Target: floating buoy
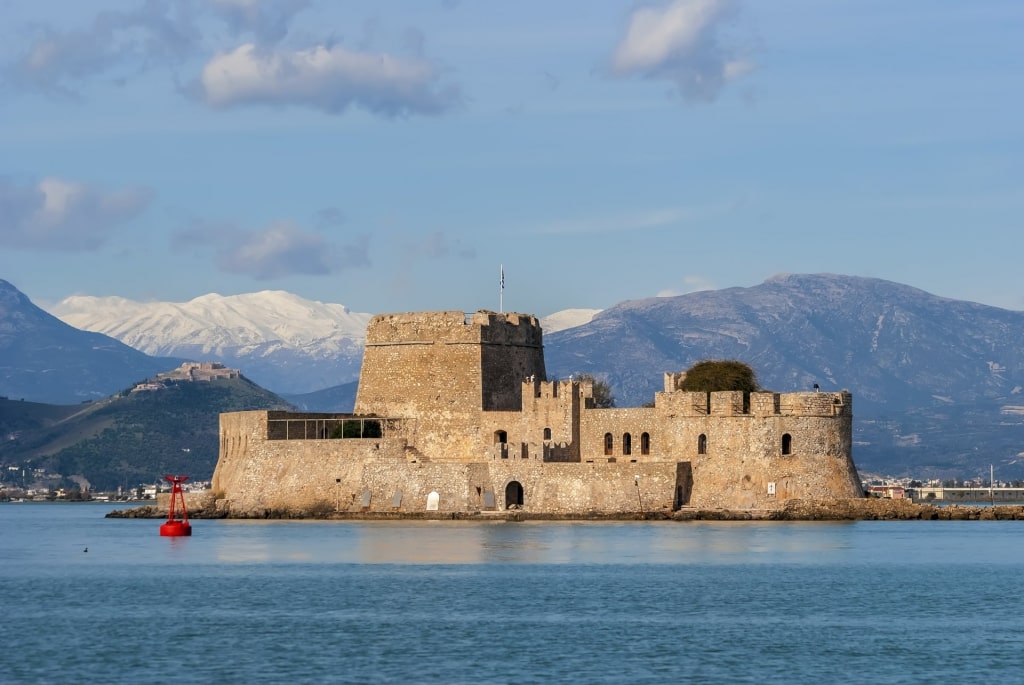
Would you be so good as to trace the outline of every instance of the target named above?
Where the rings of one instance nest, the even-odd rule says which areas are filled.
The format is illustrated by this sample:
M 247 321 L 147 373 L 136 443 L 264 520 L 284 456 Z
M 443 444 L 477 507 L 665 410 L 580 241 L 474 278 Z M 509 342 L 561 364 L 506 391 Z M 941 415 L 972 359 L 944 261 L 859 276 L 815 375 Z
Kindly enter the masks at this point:
M 190 476 L 178 476 L 164 475 L 165 479 L 172 483 L 172 489 L 167 519 L 165 523 L 160 526 L 160 535 L 172 537 L 185 536 L 191 536 L 191 527 L 189 522 L 181 484 L 187 480 Z M 179 513 L 181 517 L 177 518 Z

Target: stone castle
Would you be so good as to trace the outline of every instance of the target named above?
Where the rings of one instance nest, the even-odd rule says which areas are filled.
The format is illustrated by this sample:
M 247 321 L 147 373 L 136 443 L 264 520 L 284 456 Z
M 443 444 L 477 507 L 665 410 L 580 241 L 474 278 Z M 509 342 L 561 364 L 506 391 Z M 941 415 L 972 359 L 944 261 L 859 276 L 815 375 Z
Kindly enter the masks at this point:
M 335 509 L 346 512 L 477 512 L 509 510 L 568 515 L 646 513 L 684 508 L 773 509 L 792 499 L 855 498 L 863 495 L 852 457 L 852 398 L 850 392 L 688 392 L 677 390 L 680 374 L 665 374 L 665 390 L 656 394 L 653 407 L 595 408 L 591 380 L 546 381 L 541 326 L 532 315 L 481 311 L 471 315 L 448 311 L 379 315 L 369 322 L 354 415 L 257 411 L 226 413 L 220 416 L 220 453 L 212 485 L 230 512 L 242 515 L 271 510 Z

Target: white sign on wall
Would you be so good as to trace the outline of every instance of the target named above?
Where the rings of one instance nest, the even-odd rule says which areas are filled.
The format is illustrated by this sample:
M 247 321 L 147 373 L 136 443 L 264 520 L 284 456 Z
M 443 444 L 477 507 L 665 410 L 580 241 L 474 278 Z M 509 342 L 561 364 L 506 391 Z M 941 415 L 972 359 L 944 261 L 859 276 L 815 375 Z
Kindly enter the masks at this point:
M 768 495 L 774 497 L 776 494 L 776 482 L 769 482 L 767 485 L 767 489 Z

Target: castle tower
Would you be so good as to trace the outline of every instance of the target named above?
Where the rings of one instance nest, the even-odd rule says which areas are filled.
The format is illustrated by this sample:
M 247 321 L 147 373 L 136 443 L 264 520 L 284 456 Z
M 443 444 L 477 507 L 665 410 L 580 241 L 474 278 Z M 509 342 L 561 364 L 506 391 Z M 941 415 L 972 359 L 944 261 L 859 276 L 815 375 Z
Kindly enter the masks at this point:
M 480 457 L 481 439 L 479 433 L 480 411 L 519 411 L 522 407 L 521 381 L 529 377 L 545 379 L 541 328 L 536 318 L 530 315 L 481 311 L 470 316 L 458 311 L 376 315 L 369 323 L 355 407 L 356 413 L 417 420 L 420 427 L 417 445 L 429 456 L 449 460 L 467 460 Z

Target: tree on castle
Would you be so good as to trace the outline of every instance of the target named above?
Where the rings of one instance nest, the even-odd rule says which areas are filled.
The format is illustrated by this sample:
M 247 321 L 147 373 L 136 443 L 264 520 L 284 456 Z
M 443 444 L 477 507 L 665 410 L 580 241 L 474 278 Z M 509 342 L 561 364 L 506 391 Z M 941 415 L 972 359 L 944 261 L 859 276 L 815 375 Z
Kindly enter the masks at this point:
M 573 378 L 577 379 L 582 382 L 589 381 L 592 383 L 592 395 L 595 408 L 611 408 L 615 407 L 615 399 L 609 384 L 606 381 L 596 378 L 593 374 L 585 373 L 574 374 Z
M 737 360 L 701 360 L 688 369 L 678 383 L 678 390 L 699 392 L 732 391 L 739 390 L 745 393 L 756 392 L 761 389 L 757 380 L 756 374 L 750 366 Z

